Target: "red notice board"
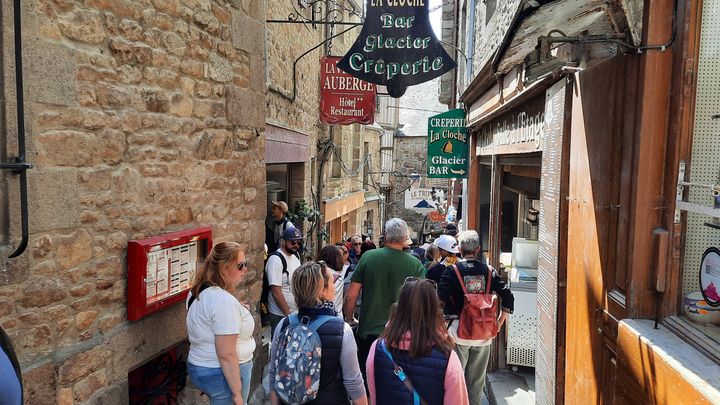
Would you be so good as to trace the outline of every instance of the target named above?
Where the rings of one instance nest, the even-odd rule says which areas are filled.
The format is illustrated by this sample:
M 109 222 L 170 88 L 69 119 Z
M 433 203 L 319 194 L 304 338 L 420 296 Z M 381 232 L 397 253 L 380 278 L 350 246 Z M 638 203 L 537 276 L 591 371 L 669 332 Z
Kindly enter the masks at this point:
M 185 299 L 201 263 L 212 247 L 212 226 L 207 226 L 198 228 L 156 236 L 151 238 L 139 240 L 132 240 L 128 242 L 128 297 L 127 304 L 128 320 L 137 320 Z

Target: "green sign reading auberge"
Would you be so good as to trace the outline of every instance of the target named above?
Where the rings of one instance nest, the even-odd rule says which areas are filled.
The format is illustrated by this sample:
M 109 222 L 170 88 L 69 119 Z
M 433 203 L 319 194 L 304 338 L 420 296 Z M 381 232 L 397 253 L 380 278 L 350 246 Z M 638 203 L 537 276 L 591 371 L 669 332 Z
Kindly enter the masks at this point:
M 455 109 L 429 118 L 428 127 L 428 149 L 427 174 L 429 178 L 467 178 L 468 162 L 468 137 L 464 109 Z

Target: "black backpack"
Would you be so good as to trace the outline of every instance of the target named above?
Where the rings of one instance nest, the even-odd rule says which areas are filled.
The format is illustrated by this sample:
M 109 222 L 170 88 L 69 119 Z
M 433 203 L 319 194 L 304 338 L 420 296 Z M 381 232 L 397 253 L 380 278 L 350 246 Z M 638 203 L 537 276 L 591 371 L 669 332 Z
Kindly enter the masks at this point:
M 263 271 L 263 280 L 260 304 L 261 325 L 264 326 L 271 324 L 268 316 L 269 312 L 269 306 L 268 301 L 270 293 L 270 287 L 267 275 L 266 264 L 270 257 L 276 256 L 280 259 L 283 268 L 281 273 L 288 275 L 289 279 L 289 273 L 287 270 L 287 262 L 284 255 L 278 250 L 269 255 L 265 261 L 265 265 Z M 293 254 L 300 260 L 299 252 Z

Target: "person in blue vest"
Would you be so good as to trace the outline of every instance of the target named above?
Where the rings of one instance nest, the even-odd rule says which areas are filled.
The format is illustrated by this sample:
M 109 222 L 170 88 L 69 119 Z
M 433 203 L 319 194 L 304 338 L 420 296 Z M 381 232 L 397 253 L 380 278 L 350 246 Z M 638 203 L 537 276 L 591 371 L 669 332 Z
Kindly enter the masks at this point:
M 0 405 L 21 405 L 23 402 L 23 392 L 21 372 L 19 365 L 13 346 L 4 330 L 0 326 Z
M 435 284 L 432 280 L 408 277 L 402 286 L 398 302 L 393 309 L 387 325 L 380 337 L 372 344 L 366 365 L 366 372 L 371 403 L 375 405 L 417 405 L 421 404 L 436 405 L 448 404 L 457 405 L 467 405 L 469 401 L 462 365 L 454 350 L 455 344 L 445 331 L 444 320 L 440 312 L 439 300 L 435 290 Z
M 336 310 L 333 303 L 336 289 L 334 277 L 340 277 L 328 267 L 316 262 L 308 262 L 295 270 L 292 280 L 292 290 L 298 309 L 298 318 L 306 318 L 310 322 L 322 315 L 329 315 L 333 318 L 324 322 L 317 330 L 321 343 L 320 378 L 319 388 L 315 399 L 305 404 L 320 405 L 326 404 L 331 405 L 348 404 L 351 400 L 353 405 L 367 405 L 368 403 L 357 355 L 357 347 L 352 330 L 349 325 L 336 315 Z M 270 381 L 274 381 L 278 371 L 275 363 L 282 332 L 290 324 L 287 316 L 276 327 L 270 351 L 269 376 Z M 274 389 L 271 392 L 271 404 L 276 405 L 283 404 Z

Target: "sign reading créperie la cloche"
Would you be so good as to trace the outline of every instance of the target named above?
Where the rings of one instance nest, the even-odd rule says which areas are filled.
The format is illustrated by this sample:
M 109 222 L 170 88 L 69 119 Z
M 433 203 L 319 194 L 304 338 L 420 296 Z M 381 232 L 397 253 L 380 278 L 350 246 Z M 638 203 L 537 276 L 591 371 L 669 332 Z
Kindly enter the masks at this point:
M 431 80 L 451 70 L 457 66 L 447 53 L 433 32 L 429 17 L 428 0 L 369 0 L 367 8 L 367 15 L 360 34 L 351 48 L 338 63 L 338 67 L 349 74 L 368 82 L 386 86 L 391 97 L 399 97 L 403 95 L 407 87 Z
M 468 137 L 466 125 L 466 117 L 464 109 L 456 109 L 430 117 L 428 124 L 428 151 L 427 172 L 428 178 L 467 178 L 468 162 L 469 158 L 468 151 Z

